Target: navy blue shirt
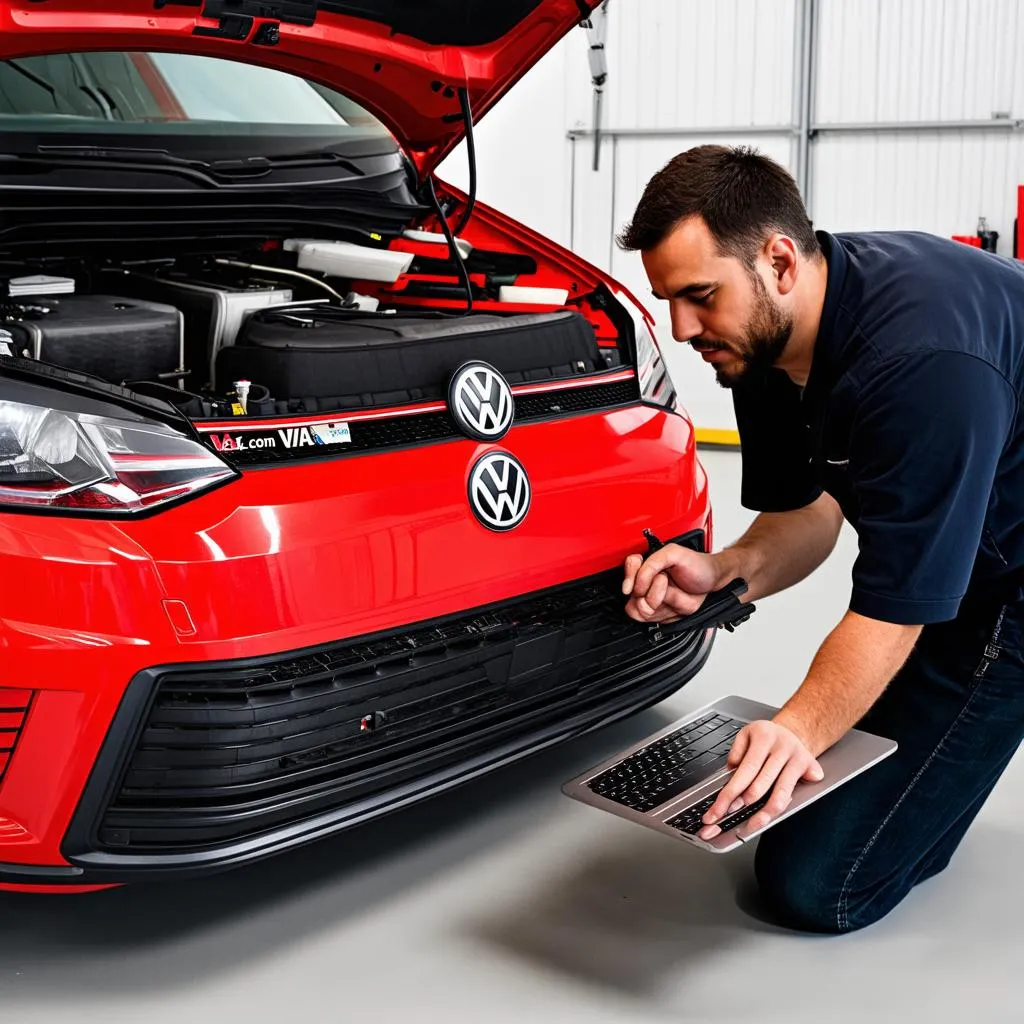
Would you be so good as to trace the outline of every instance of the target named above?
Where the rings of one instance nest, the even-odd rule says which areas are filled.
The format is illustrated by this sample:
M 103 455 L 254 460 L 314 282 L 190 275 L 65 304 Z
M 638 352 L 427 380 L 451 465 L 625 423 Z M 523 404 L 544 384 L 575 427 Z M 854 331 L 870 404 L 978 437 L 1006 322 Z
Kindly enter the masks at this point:
M 954 618 L 972 602 L 985 605 L 1021 599 L 1024 568 L 1024 427 L 1018 414 L 1024 382 L 1024 263 L 923 233 L 819 234 L 828 265 L 827 290 L 809 378 L 803 390 L 777 369 L 744 382 L 732 391 L 742 450 L 742 503 L 756 511 L 782 511 L 804 507 L 825 491 L 835 497 L 859 538 L 859 552 L 854 565 L 850 609 L 865 616 L 894 623 L 922 625 Z

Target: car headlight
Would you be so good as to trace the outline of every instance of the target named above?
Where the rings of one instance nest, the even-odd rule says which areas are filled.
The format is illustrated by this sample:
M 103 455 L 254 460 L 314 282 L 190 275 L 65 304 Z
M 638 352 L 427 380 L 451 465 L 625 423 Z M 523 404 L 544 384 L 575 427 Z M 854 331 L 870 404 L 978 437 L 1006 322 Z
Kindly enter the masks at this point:
M 678 410 L 678 397 L 666 364 L 651 330 L 647 323 L 644 321 L 637 325 L 636 333 L 637 355 L 637 370 L 642 399 L 673 410 Z
M 613 295 L 628 313 L 632 321 L 636 350 L 636 368 L 642 400 L 676 412 L 682 412 L 677 393 L 654 334 L 652 323 L 647 313 L 633 296 L 619 289 L 612 289 Z
M 170 426 L 99 399 L 95 400 L 16 381 L 5 381 L 0 388 L 0 508 L 29 509 L 130 515 L 183 499 L 237 476 L 237 472 L 202 445 Z

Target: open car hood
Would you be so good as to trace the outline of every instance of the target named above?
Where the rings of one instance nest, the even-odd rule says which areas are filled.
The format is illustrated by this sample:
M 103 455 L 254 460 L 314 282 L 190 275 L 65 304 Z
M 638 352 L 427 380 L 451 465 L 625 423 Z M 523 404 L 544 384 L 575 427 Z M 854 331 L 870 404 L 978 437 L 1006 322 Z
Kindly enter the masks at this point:
M 458 89 L 466 88 L 474 123 L 540 58 L 596 7 L 601 0 L 4 0 L 0 7 L 0 59 L 59 52 L 107 50 L 141 50 L 185 52 L 243 60 L 314 79 L 351 97 L 375 115 L 391 130 L 423 175 L 432 170 L 465 135 Z

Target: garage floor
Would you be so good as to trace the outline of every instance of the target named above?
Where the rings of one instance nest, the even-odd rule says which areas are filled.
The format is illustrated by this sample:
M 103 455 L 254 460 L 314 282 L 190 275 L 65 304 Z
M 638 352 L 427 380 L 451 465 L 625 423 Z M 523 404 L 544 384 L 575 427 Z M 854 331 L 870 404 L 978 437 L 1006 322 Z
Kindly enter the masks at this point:
M 396 1022 L 560 1022 L 763 1021 L 812 1022 L 1018 1020 L 1024 891 L 1014 885 L 1024 831 L 1020 812 L 1024 781 L 1020 759 L 1014 762 L 948 869 L 874 929 L 837 939 L 799 936 L 764 925 L 743 910 L 749 885 L 750 853 L 713 858 L 563 798 L 558 788 L 565 779 L 699 704 L 729 691 L 777 702 L 798 683 L 817 642 L 841 615 L 856 539 L 847 534 L 830 564 L 795 591 L 765 604 L 737 633 L 721 635 L 706 671 L 674 698 L 635 719 L 359 832 L 245 870 L 189 884 L 133 888 L 80 897 L 0 896 L 0 1018 L 4 1024 L 278 1022 L 294 1019 Z M 733 539 L 751 518 L 738 508 L 739 460 L 733 453 L 710 452 L 703 457 L 713 480 L 719 539 Z

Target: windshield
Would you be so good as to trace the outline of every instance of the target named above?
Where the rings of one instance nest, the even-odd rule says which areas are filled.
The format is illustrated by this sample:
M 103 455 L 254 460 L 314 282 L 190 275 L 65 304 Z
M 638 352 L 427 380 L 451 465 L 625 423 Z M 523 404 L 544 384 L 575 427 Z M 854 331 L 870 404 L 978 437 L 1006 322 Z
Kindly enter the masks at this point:
M 96 132 L 138 135 L 171 133 L 204 138 L 245 135 L 347 138 L 391 135 L 381 122 L 357 104 L 332 89 L 280 71 L 223 59 L 184 54 L 105 52 L 51 55 L 0 61 L 0 132 Z

